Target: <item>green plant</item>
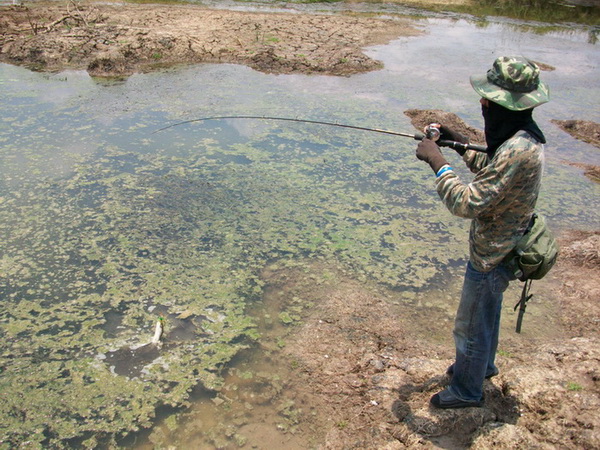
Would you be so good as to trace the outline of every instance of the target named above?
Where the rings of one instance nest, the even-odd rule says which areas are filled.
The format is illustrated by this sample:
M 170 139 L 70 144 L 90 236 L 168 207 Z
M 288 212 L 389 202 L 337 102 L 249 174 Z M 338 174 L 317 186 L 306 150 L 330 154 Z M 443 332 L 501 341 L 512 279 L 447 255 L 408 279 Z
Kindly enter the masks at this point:
M 583 386 L 575 382 L 568 382 L 566 388 L 570 391 L 581 391 L 583 390 Z
M 344 420 L 342 420 L 338 422 L 337 421 L 336 426 L 340 429 L 344 429 L 348 426 L 348 422 Z

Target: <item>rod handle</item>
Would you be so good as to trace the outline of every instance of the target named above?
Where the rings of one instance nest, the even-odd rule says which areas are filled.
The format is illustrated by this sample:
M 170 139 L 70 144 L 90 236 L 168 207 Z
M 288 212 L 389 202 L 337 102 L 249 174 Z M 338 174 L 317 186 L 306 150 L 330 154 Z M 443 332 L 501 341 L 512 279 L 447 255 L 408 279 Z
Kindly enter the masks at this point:
M 437 145 L 445 147 L 449 147 L 455 150 L 472 150 L 480 152 L 486 152 L 488 147 L 474 144 L 468 144 L 452 141 L 443 140 L 441 141 L 437 141 Z
M 439 140 L 435 143 L 441 147 L 447 147 L 451 148 L 455 150 L 472 150 L 480 152 L 487 152 L 487 147 L 482 145 L 459 143 L 461 142 L 446 140 Z M 425 134 L 417 132 L 413 136 L 413 138 L 420 141 L 426 138 Z

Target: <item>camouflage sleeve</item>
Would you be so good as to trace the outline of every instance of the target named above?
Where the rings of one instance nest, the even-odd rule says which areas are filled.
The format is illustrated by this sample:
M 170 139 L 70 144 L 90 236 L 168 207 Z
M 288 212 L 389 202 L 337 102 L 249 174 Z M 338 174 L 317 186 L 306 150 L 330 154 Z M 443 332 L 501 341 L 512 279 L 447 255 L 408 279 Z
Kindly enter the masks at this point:
M 452 169 L 448 169 L 437 177 L 436 186 L 439 196 L 451 213 L 457 216 L 473 219 L 469 236 L 470 260 L 476 269 L 485 272 L 496 266 L 514 246 L 521 235 L 535 208 L 542 176 L 544 155 L 542 146 L 525 132 L 521 132 L 507 141 L 497 149 L 493 158 L 476 173 L 471 183 L 466 184 L 461 181 Z
M 467 150 L 463 156 L 463 160 L 471 172 L 477 173 L 490 162 L 487 153 L 471 150 Z
M 475 218 L 485 214 L 490 211 L 513 191 L 516 174 L 521 170 L 523 162 L 519 152 L 514 149 L 507 151 L 500 151 L 496 153 L 496 157 L 476 173 L 472 182 L 468 184 L 463 183 L 453 171 L 448 171 L 436 179 L 436 188 L 440 197 L 451 213 L 457 216 L 467 218 Z M 479 156 L 475 155 L 473 163 L 478 162 Z

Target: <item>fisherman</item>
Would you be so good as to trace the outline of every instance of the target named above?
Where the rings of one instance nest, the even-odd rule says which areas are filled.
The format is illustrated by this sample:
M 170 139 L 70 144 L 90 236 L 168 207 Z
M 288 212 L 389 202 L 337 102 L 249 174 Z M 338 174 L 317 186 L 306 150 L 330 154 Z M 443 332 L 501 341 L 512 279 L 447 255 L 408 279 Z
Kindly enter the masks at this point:
M 436 175 L 436 189 L 441 199 L 453 215 L 472 219 L 469 239 L 470 255 L 466 270 L 461 298 L 455 320 L 454 335 L 456 355 L 455 361 L 446 371 L 452 377 L 449 386 L 432 397 L 431 404 L 438 408 L 480 407 L 483 403 L 483 381 L 498 374 L 498 369 L 495 364 L 503 293 L 511 280 L 517 278 L 503 265 L 503 260 L 526 231 L 532 219 L 540 187 L 543 167 L 545 137 L 532 117 L 534 107 L 549 101 L 548 86 L 539 79 L 540 68 L 524 57 L 498 57 L 485 76 L 470 76 L 471 85 L 480 96 L 487 149 L 485 153 L 468 150 L 456 150 L 474 175 L 473 180 L 468 184 L 461 181 L 440 151 L 434 140 L 424 139 L 417 145 L 416 156 L 430 165 Z M 469 139 L 442 125 L 439 139 L 467 143 Z

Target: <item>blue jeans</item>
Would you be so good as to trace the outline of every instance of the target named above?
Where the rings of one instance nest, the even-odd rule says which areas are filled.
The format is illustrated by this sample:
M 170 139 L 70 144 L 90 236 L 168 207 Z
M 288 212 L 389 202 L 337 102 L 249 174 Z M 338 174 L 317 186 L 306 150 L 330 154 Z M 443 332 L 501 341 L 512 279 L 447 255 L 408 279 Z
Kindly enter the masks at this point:
M 456 359 L 452 378 L 448 391 L 460 400 L 468 402 L 477 402 L 482 400 L 483 390 L 483 383 L 486 376 L 494 374 L 498 371 L 495 365 L 495 359 L 498 341 L 503 293 L 507 288 L 510 281 L 517 278 L 504 266 L 500 265 L 488 272 L 478 272 L 469 261 L 466 271 L 461 299 L 455 321 L 454 336 L 456 351 Z

